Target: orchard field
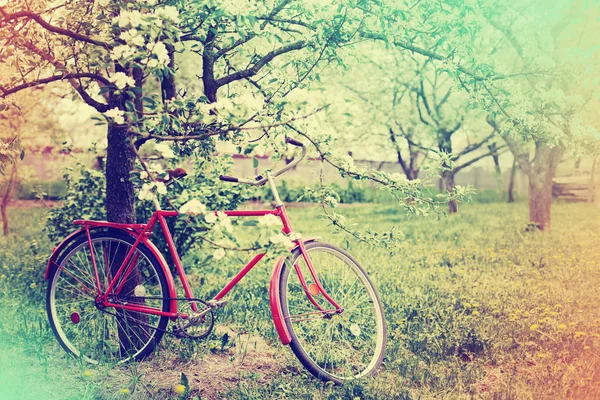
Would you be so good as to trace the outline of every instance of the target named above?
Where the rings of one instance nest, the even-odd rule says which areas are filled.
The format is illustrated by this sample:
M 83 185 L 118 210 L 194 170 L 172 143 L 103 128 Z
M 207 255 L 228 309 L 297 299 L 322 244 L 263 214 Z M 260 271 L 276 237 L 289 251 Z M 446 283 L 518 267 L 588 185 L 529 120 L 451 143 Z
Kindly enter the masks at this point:
M 600 210 L 596 205 L 554 204 L 552 231 L 527 231 L 528 216 L 526 203 L 465 204 L 459 213 L 439 220 L 410 217 L 396 207 L 381 204 L 357 205 L 342 209 L 351 222 L 383 230 L 395 225 L 406 235 L 404 252 L 392 257 L 384 251 L 357 243 L 332 231 L 312 207 L 289 209 L 296 229 L 306 237 L 314 236 L 348 249 L 364 265 L 382 295 L 388 327 L 388 347 L 381 372 L 375 377 L 342 386 L 324 385 L 306 372 L 287 348 L 281 346 L 269 317 L 268 284 L 272 265 L 260 265 L 230 294 L 228 306 L 217 313 L 216 332 L 204 342 L 196 343 L 165 336 L 160 348 L 150 360 L 122 367 L 90 366 L 69 359 L 57 344 L 48 325 L 45 310 L 45 283 L 42 276 L 52 246 L 42 231 L 46 214 L 44 209 L 11 209 L 15 234 L 0 241 L 0 399 L 108 399 L 185 398 L 176 392 L 183 372 L 187 378 L 190 398 L 261 399 L 265 398 L 314 399 L 347 398 L 373 399 L 400 398 L 589 399 L 600 398 L 600 291 L 600 235 L 597 230 Z M 221 262 L 195 268 L 196 255 L 191 251 L 184 259 L 200 297 L 208 297 L 227 281 L 249 255 L 229 255 Z

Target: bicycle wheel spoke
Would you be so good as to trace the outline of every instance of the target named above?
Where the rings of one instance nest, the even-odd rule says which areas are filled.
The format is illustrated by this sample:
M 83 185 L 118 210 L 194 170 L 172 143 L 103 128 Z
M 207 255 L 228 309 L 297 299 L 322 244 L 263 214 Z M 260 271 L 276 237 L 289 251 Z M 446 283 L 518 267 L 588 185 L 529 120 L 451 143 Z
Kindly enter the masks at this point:
M 385 324 L 381 307 L 375 291 L 362 269 L 341 251 L 327 245 L 322 247 L 307 245 L 308 254 L 324 291 L 344 310 L 338 313 L 321 292 L 313 296 L 319 305 L 330 313 L 322 313 L 310 302 L 301 285 L 295 269 L 288 269 L 284 275 L 285 294 L 284 309 L 285 318 L 293 334 L 293 351 L 304 353 L 310 361 L 310 370 L 315 374 L 314 368 L 329 377 L 340 381 L 354 378 L 373 371 L 380 364 L 385 340 Z M 297 263 L 304 276 L 308 269 L 302 256 L 292 262 Z
M 91 247 L 86 239 L 63 256 L 49 283 L 48 306 L 50 321 L 59 342 L 69 353 L 93 363 L 114 363 L 140 357 L 143 352 L 154 347 L 156 337 L 160 338 L 168 318 L 118 308 L 106 307 L 100 303 L 96 305 L 96 284 L 89 284 L 96 281 L 90 255 L 95 255 L 100 288 L 106 288 L 109 284 L 112 276 L 120 267 L 116 260 L 121 259 L 132 250 L 131 238 L 122 239 L 100 234 L 93 234 Z M 133 253 L 129 263 L 132 267 L 129 277 L 123 281 L 123 276 L 118 277 L 117 283 L 124 281 L 122 293 L 130 297 L 135 297 L 136 289 L 141 286 L 145 295 L 138 298 L 127 299 L 126 302 L 162 311 L 168 308 L 168 301 L 163 297 L 164 280 L 159 262 L 145 254 L 138 248 Z M 109 297 L 109 301 L 119 305 L 119 296 Z M 148 300 L 144 296 L 157 297 Z

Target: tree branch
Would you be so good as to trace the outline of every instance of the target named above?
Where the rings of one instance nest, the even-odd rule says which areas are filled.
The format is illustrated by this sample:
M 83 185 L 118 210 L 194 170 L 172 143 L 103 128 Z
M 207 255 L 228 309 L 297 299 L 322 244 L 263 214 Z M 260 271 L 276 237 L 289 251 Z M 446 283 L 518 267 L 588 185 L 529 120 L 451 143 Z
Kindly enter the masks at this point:
M 257 126 L 249 126 L 249 127 L 237 125 L 238 126 L 232 126 L 221 129 L 216 129 L 200 135 L 192 135 L 184 136 L 186 135 L 172 136 L 150 135 L 141 135 L 143 140 L 153 140 L 151 139 L 166 141 L 177 141 L 200 140 L 206 139 L 215 136 L 221 135 L 228 132 L 234 132 L 256 130 L 264 130 L 282 126 L 288 126 L 293 122 L 298 120 L 305 119 L 325 109 L 328 106 L 324 106 L 307 114 L 297 117 L 293 117 L 283 122 Z
M 214 60 L 218 59 L 227 53 L 240 46 L 248 42 L 253 39 L 257 35 L 254 33 L 249 33 L 245 38 L 236 40 L 236 41 L 229 46 L 223 48 L 218 51 L 214 56 Z
M 499 127 L 496 121 L 489 116 L 486 119 L 487 123 L 498 133 L 500 134 L 506 143 L 510 150 L 513 155 L 517 161 L 522 171 L 529 175 L 532 171 L 532 163 L 529 156 L 528 152 L 521 151 L 518 143 L 512 138 L 506 135 L 502 135 L 500 131 Z
M 451 173 L 457 174 L 456 173 L 465 168 L 486 157 L 488 157 L 494 154 L 496 154 L 500 155 L 505 153 L 508 149 L 499 153 L 498 154 L 498 150 L 506 148 L 508 146 L 500 146 L 492 151 L 479 156 L 459 166 L 454 168 Z
M 0 98 L 4 98 L 10 95 L 31 87 L 42 85 L 57 81 L 73 79 L 88 78 L 96 80 L 106 85 L 110 85 L 112 83 L 105 78 L 99 75 L 91 73 L 64 73 L 66 74 L 52 76 L 45 78 L 38 79 L 34 81 L 27 82 L 23 84 L 9 88 L 4 87 L 0 85 Z
M 392 43 L 397 47 L 413 52 L 438 61 L 446 61 L 450 60 L 450 57 L 444 56 L 416 46 L 396 40 Z M 459 65 L 456 66 L 457 71 L 461 72 L 471 77 L 476 80 L 480 81 L 493 78 L 497 79 L 504 76 L 500 74 L 496 74 L 493 76 L 484 76 L 475 71 Z M 365 38 L 387 42 L 387 38 L 386 35 L 369 32 L 363 32 L 359 35 Z
M 66 36 L 76 40 L 99 46 L 109 49 L 113 47 L 110 44 L 78 33 L 73 31 L 55 26 L 44 20 L 41 15 L 39 15 L 30 11 L 19 11 L 14 13 L 8 14 L 0 7 L 0 13 L 3 17 L 2 23 L 22 18 L 27 18 L 36 22 L 45 29 L 51 32 Z
M 496 131 L 497 130 L 493 129 L 491 134 L 489 135 L 481 141 L 479 143 L 466 146 L 462 151 L 456 154 L 452 157 L 452 161 L 456 161 L 457 160 L 461 157 L 478 149 L 491 139 L 493 137 L 496 135 Z
M 231 74 L 223 77 L 216 80 L 216 86 L 221 87 L 231 82 L 247 78 L 252 76 L 259 72 L 264 66 L 278 56 L 289 52 L 299 50 L 305 47 L 306 43 L 303 39 L 272 51 L 268 53 L 259 60 L 251 67 Z

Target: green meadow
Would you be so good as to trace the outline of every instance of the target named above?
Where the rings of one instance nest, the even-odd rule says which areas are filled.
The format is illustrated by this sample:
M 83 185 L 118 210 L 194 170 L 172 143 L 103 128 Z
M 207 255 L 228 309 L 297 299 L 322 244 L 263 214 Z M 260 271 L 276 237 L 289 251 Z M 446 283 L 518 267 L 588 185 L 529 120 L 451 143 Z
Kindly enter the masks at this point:
M 118 367 L 88 365 L 69 359 L 54 338 L 46 319 L 44 268 L 52 246 L 43 233 L 45 209 L 11 209 L 14 233 L 0 240 L 0 399 L 109 399 L 184 398 L 177 391 L 184 373 L 190 399 L 226 398 L 231 399 L 263 398 L 316 399 L 352 398 L 369 399 L 487 398 L 504 399 L 600 398 L 600 291 L 600 235 L 598 228 L 600 209 L 593 205 L 554 204 L 551 232 L 527 231 L 527 204 L 464 204 L 459 214 L 439 219 L 413 218 L 393 206 L 373 204 L 348 207 L 341 210 L 350 221 L 382 230 L 395 225 L 405 236 L 405 251 L 393 256 L 381 249 L 366 246 L 334 232 L 312 207 L 289 209 L 294 227 L 305 237 L 315 236 L 349 250 L 367 270 L 383 298 L 388 326 L 388 346 L 382 369 L 377 376 L 339 387 L 314 379 L 278 340 L 269 314 L 268 287 L 272 264 L 260 264 L 229 295 L 230 304 L 216 313 L 216 330 L 204 343 L 166 337 L 150 360 Z M 185 263 L 199 297 L 211 297 L 252 255 L 230 254 L 218 263 L 203 263 L 200 249 L 185 255 Z

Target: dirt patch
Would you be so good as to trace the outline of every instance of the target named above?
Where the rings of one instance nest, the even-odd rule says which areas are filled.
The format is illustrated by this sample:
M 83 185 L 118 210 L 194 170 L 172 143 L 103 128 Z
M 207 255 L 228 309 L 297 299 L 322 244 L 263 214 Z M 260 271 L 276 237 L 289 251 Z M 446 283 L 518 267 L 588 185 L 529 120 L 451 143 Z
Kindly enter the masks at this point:
M 215 336 L 220 337 L 227 333 L 235 345 L 226 350 L 202 355 L 196 359 L 188 361 L 182 361 L 173 354 L 168 358 L 161 356 L 138 365 L 139 372 L 143 374 L 143 380 L 151 384 L 161 394 L 166 398 L 174 395 L 173 387 L 179 383 L 182 372 L 188 377 L 191 394 L 199 394 L 202 399 L 220 399 L 235 386 L 240 379 L 251 379 L 254 384 L 259 384 L 271 381 L 278 371 L 285 367 L 276 357 L 274 348 L 258 335 L 243 334 L 224 327 L 217 327 Z

